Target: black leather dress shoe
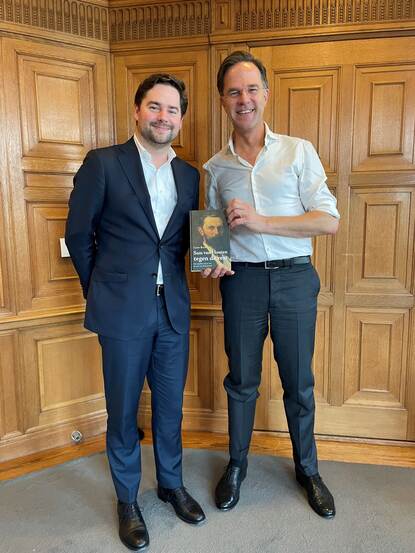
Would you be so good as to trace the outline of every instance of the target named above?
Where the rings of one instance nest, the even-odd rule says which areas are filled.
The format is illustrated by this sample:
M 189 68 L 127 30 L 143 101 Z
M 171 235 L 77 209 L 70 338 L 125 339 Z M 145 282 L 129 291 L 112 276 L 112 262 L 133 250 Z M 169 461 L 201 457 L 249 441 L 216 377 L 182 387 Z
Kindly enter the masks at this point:
M 164 488 L 159 486 L 157 492 L 159 499 L 172 505 L 178 517 L 185 522 L 196 525 L 202 523 L 206 518 L 202 509 L 198 503 L 187 491 L 183 486 L 175 489 Z
M 137 503 L 123 503 L 118 501 L 117 509 L 119 520 L 119 536 L 123 544 L 128 548 L 136 551 L 145 549 L 149 544 L 149 537 L 146 526 Z
M 215 492 L 215 503 L 218 508 L 223 511 L 227 511 L 235 507 L 239 500 L 241 483 L 245 479 L 247 471 L 247 466 L 240 467 L 234 465 L 230 462 L 218 483 Z
M 296 471 L 296 478 L 299 484 L 306 490 L 308 498 L 309 504 L 317 514 L 325 518 L 333 518 L 336 514 L 334 500 L 332 495 L 323 481 L 319 474 L 311 476 L 306 476 Z

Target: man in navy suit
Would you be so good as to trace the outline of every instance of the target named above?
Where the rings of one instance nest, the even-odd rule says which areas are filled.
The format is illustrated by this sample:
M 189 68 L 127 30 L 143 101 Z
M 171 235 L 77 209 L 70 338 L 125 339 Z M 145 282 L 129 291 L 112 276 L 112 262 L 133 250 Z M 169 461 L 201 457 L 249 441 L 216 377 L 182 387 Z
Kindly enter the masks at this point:
M 136 419 L 140 395 L 146 377 L 152 393 L 152 429 L 159 498 L 172 504 L 179 518 L 195 525 L 206 519 L 202 509 L 183 487 L 181 429 L 183 394 L 188 364 L 190 313 L 190 299 L 185 274 L 185 257 L 189 241 L 189 211 L 198 208 L 199 174 L 197 170 L 176 156 L 170 145 L 179 132 L 188 104 L 183 82 L 168 74 L 156 74 L 145 79 L 138 87 L 135 98 L 136 133 L 124 144 L 90 151 L 75 177 L 66 230 L 66 243 L 79 276 L 86 301 L 85 327 L 98 334 L 102 349 L 105 392 L 108 416 L 107 431 L 107 452 L 112 476 L 118 499 L 119 533 L 121 541 L 130 549 L 141 550 L 149 545 L 149 536 L 136 500 L 141 476 L 140 449 Z

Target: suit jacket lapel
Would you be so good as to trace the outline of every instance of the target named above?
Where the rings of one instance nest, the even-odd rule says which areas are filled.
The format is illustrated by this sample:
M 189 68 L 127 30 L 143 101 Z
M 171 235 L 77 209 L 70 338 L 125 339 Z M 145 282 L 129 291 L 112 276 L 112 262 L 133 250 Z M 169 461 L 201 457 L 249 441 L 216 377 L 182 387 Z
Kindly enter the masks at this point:
M 133 137 L 129 141 L 119 147 L 119 152 L 118 157 L 121 165 L 131 185 L 139 200 L 148 219 L 156 235 L 159 238 L 157 227 L 152 209 L 150 196 L 148 190 L 139 153 Z

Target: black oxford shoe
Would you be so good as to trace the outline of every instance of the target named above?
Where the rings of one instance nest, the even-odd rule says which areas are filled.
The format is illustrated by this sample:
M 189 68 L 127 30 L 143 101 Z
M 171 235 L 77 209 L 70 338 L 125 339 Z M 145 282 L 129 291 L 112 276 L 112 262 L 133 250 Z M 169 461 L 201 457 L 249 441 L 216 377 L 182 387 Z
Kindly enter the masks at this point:
M 218 483 L 215 492 L 215 503 L 218 508 L 223 511 L 227 511 L 235 507 L 239 500 L 240 494 L 240 487 L 243 480 L 245 479 L 247 471 L 247 465 L 241 467 L 234 465 L 230 462 Z
M 172 505 L 178 517 L 185 522 L 196 525 L 202 523 L 206 518 L 202 509 L 196 500 L 195 501 L 183 486 L 175 489 L 164 488 L 159 486 L 157 492 L 159 499 Z
M 334 500 L 332 495 L 323 481 L 319 474 L 311 476 L 306 476 L 296 471 L 296 478 L 299 484 L 306 490 L 309 504 L 317 514 L 325 518 L 333 518 L 336 514 Z
M 119 536 L 123 544 L 128 548 L 136 551 L 145 549 L 149 544 L 149 537 L 146 526 L 137 503 L 123 503 L 118 501 L 117 509 L 119 520 Z

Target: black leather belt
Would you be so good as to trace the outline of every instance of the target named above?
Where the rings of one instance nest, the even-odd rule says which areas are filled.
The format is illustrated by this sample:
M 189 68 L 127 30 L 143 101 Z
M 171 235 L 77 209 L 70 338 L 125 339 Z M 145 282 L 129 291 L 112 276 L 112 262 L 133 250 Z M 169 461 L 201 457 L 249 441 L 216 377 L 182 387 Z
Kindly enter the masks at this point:
M 156 287 L 156 296 L 160 296 L 164 294 L 164 285 L 162 284 L 157 284 Z
M 290 267 L 293 265 L 305 264 L 310 263 L 310 256 L 301 256 L 287 259 L 273 260 L 261 262 L 232 262 L 232 268 L 241 267 L 258 267 L 268 269 L 277 269 L 283 267 Z

